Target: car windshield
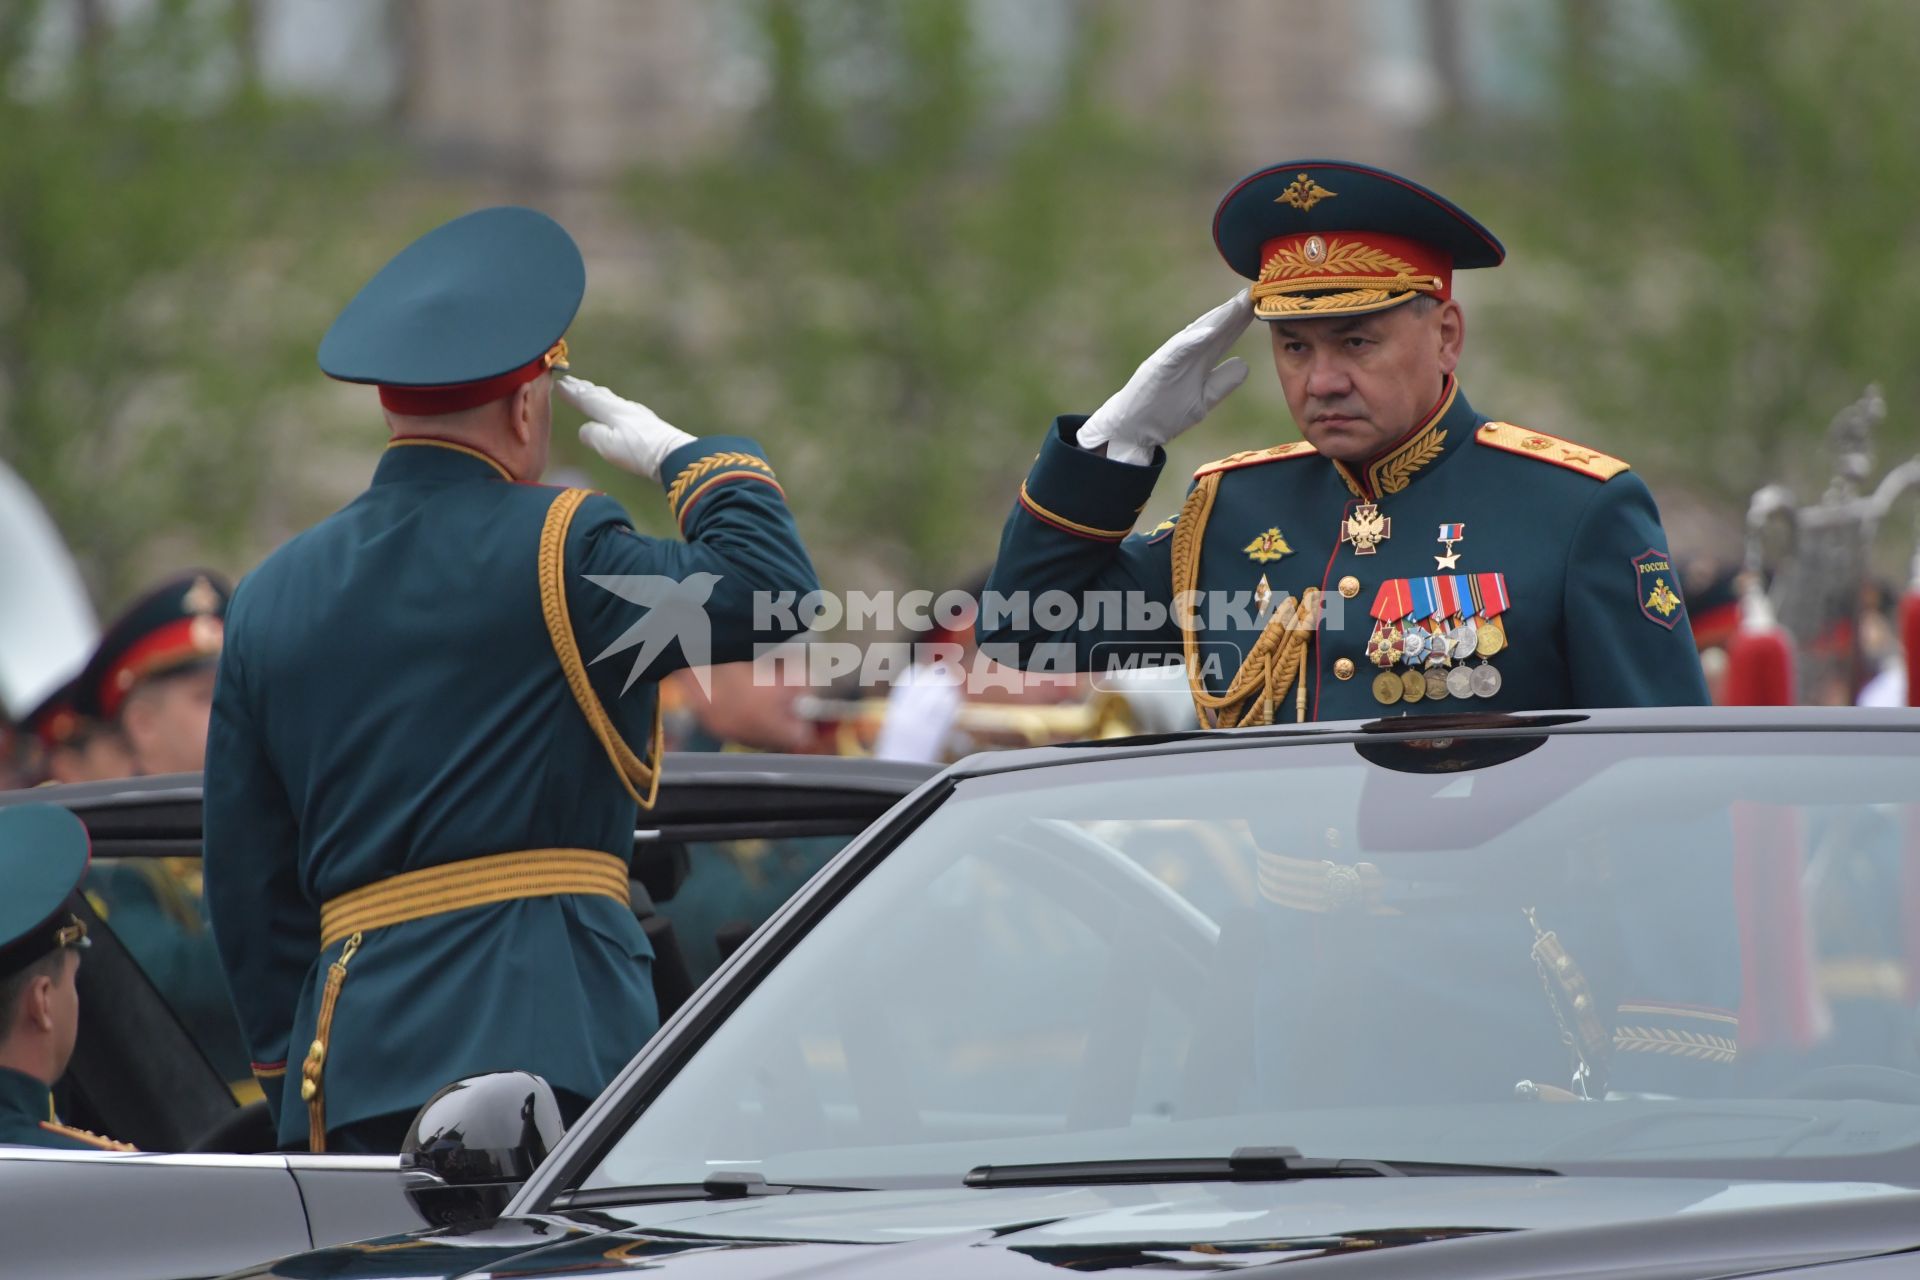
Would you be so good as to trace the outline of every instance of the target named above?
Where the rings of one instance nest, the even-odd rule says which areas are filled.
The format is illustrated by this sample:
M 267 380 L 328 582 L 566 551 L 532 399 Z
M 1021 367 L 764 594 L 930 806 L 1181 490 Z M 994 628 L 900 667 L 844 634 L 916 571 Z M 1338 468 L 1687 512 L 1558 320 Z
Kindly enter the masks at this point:
M 584 1180 L 587 1188 L 693 1181 L 733 1168 L 789 1184 L 960 1177 L 980 1165 L 1225 1155 L 1241 1147 L 1287 1145 L 1313 1156 L 1619 1170 L 1667 1161 L 1745 1169 L 1816 1156 L 1825 1177 L 1885 1176 L 1884 1153 L 1920 1144 L 1915 960 L 1901 940 L 1920 929 L 1920 737 L 1895 732 L 1598 733 L 1302 744 L 1260 743 L 1061 764 L 961 780 L 949 798 L 843 896 L 686 1059 Z

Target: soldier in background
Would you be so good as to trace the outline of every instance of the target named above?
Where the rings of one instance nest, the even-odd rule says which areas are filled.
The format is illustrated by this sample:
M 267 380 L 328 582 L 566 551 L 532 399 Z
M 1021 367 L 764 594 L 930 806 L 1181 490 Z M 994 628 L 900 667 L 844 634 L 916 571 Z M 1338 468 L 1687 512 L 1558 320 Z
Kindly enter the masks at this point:
M 74 706 L 82 724 L 97 726 L 100 739 L 124 744 L 124 768 L 115 776 L 190 773 L 200 770 L 204 761 L 216 664 L 222 647 L 229 586 L 219 575 L 199 569 L 174 575 L 142 594 L 109 625 L 74 686 Z M 95 864 L 85 879 L 90 900 L 213 1064 L 244 1099 L 256 1094 L 208 920 L 198 858 L 180 857 Z
M 209 571 L 194 571 L 173 576 L 139 597 L 109 626 L 77 681 L 74 707 L 85 719 L 114 727 L 130 758 L 128 772 L 145 775 L 199 771 L 204 762 L 217 660 L 223 644 L 224 618 L 230 590 L 225 581 Z
M 82 714 L 78 708 L 79 679 L 78 675 L 49 694 L 23 718 L 22 726 L 31 741 L 31 760 L 28 771 L 35 782 L 75 783 L 122 777 L 136 772 L 131 754 L 117 728 Z

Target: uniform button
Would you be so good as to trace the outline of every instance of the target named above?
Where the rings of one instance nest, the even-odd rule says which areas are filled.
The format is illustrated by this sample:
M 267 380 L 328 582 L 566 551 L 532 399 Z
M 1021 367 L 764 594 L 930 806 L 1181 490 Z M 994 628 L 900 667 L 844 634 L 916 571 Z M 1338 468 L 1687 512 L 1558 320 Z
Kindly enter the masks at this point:
M 1334 672 L 1337 678 L 1343 681 L 1351 679 L 1355 673 L 1355 664 L 1350 658 L 1343 657 L 1334 662 Z
M 1361 583 L 1356 577 L 1349 575 L 1341 578 L 1338 584 L 1338 591 L 1343 598 L 1351 599 L 1356 597 L 1359 593 L 1361 588 Z

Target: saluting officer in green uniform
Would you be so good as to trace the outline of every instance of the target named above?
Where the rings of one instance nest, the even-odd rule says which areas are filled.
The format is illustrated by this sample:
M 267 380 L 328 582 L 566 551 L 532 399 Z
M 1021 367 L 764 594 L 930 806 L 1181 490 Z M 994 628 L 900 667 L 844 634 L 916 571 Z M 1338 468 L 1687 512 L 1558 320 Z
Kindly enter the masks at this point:
M 1708 700 L 1667 541 L 1648 487 L 1618 458 L 1475 410 L 1456 379 L 1467 328 L 1450 288 L 1454 270 L 1497 266 L 1505 251 L 1492 234 L 1447 199 L 1392 173 L 1348 162 L 1295 161 L 1260 170 L 1235 185 L 1217 208 L 1213 238 L 1230 267 L 1255 283 L 1165 343 L 1092 417 L 1061 416 L 1049 430 L 1005 528 L 984 617 L 986 643 L 1028 666 L 1066 660 L 1097 671 L 1111 658 L 1181 657 L 1203 725 L 1214 727 L 1448 711 L 1703 704 Z M 1132 531 L 1166 460 L 1161 446 L 1198 423 L 1246 377 L 1245 363 L 1225 355 L 1253 318 L 1268 321 L 1276 369 L 1302 440 L 1232 455 L 1198 469 L 1179 515 L 1139 534 Z M 1065 630 L 1049 631 L 1033 599 L 1062 590 L 1085 605 Z M 1129 607 L 1100 613 L 1102 595 Z
M 88 945 L 85 925 L 65 904 L 79 887 L 89 861 L 90 841 L 84 825 L 66 809 L 42 803 L 0 809 L 0 1145 L 21 1145 L 59 1149 L 131 1151 L 131 1147 L 61 1124 L 53 1113 L 52 1090 L 71 1061 L 78 1030 L 79 1000 L 75 982 L 81 950 Z
M 786 633 L 755 632 L 754 593 L 816 590 L 816 577 L 761 448 L 743 437 L 696 439 L 597 385 L 557 375 L 585 282 L 580 253 L 562 227 L 533 210 L 495 207 L 454 220 L 406 248 L 354 297 L 320 345 L 320 367 L 333 378 L 378 385 L 392 437 L 367 493 L 277 551 L 237 588 L 228 616 L 207 757 L 205 877 L 212 917 L 238 1011 L 284 1144 L 343 1150 L 396 1150 L 413 1111 L 444 1083 L 474 1073 L 521 1068 L 546 1077 L 571 1120 L 656 1029 L 650 948 L 628 905 L 628 868 L 638 809 L 651 804 L 658 779 L 658 677 L 682 665 L 742 659 Z M 618 503 L 600 494 L 544 487 L 553 388 L 591 418 L 581 438 L 614 464 L 661 482 L 684 541 L 639 535 Z

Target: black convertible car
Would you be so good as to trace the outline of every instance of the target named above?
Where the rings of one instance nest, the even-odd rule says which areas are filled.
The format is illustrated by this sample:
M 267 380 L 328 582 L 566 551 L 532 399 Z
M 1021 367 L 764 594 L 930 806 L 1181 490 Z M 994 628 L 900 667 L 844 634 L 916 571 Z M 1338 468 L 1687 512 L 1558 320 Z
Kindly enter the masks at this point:
M 79 972 L 82 1017 L 75 1057 L 56 1097 L 64 1121 L 131 1142 L 145 1155 L 0 1148 L 0 1276 L 148 1280 L 205 1276 L 282 1254 L 426 1225 L 402 1190 L 398 1158 L 271 1153 L 273 1135 L 248 1066 L 199 904 L 200 792 L 197 775 L 0 792 L 0 805 L 50 801 L 71 807 L 91 830 L 94 860 L 75 911 L 87 918 L 92 945 Z M 834 758 L 695 754 L 668 758 L 659 800 L 635 842 L 633 902 L 656 951 L 655 982 L 663 1013 L 678 1007 L 728 952 L 852 837 L 935 772 L 930 767 Z
M 977 757 L 937 776 L 848 846 L 727 960 L 563 1139 L 540 1081 L 493 1076 L 445 1094 L 422 1113 L 403 1176 L 435 1228 L 300 1254 L 247 1271 L 249 1277 L 550 1277 L 656 1271 L 712 1276 L 1037 1276 L 1063 1270 L 1334 1276 L 1682 1278 L 1791 1274 L 1798 1280 L 1877 1280 L 1920 1273 L 1920 717 L 1910 713 L 1675 710 L 1419 719 L 1143 739 Z M 67 1223 L 97 1222 L 97 1207 L 69 1205 Z

